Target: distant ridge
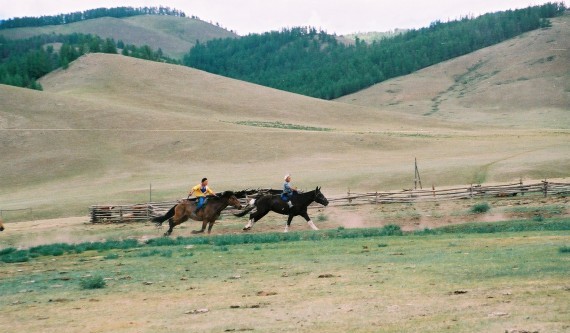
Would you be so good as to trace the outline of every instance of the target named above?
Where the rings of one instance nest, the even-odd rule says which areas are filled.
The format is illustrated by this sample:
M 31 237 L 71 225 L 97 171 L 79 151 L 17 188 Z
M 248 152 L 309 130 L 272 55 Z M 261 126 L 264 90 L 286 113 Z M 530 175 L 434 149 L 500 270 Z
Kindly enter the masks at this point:
M 96 18 L 109 17 L 119 18 L 130 17 L 140 15 L 162 15 L 182 17 L 187 15 L 183 12 L 178 10 L 160 6 L 161 7 L 137 7 L 139 8 L 127 7 L 101 8 L 88 10 L 81 12 L 76 12 L 49 16 L 33 17 L 23 17 L 11 18 L 5 21 L 0 20 L 0 29 L 5 29 L 29 27 L 35 27 L 51 25 L 60 25 L 74 23 Z
M 52 25 L 36 27 L 26 27 L 0 30 L 0 35 L 8 39 L 25 39 L 40 35 L 60 34 L 67 35 L 75 33 L 96 35 L 104 39 L 109 38 L 129 44 L 139 46 L 147 45 L 156 50 L 161 49 L 164 54 L 172 58 L 179 59 L 193 47 L 197 41 L 205 42 L 212 39 L 221 38 L 238 38 L 237 34 L 212 24 L 208 23 L 197 18 L 161 15 L 137 15 L 123 18 L 104 17 L 76 22 L 62 25 Z

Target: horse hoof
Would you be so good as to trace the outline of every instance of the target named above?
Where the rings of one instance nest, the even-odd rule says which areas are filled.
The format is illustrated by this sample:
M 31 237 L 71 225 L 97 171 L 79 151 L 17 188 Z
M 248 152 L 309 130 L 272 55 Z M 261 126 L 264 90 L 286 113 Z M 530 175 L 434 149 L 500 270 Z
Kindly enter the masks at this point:
M 251 229 L 251 227 L 245 227 L 241 230 L 246 231 L 252 230 Z

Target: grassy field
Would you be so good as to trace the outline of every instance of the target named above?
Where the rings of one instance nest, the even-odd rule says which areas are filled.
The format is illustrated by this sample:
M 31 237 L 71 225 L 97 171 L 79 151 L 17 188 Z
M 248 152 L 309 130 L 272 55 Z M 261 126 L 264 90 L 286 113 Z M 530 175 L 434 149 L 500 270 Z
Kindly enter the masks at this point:
M 44 92 L 0 86 L 0 207 L 7 229 L 0 234 L 0 307 L 2 332 L 188 332 L 254 331 L 263 332 L 414 332 L 569 332 L 569 198 L 529 196 L 429 203 L 330 207 L 310 212 L 321 231 L 315 233 L 295 218 L 291 234 L 283 235 L 284 218 L 270 215 L 255 226 L 251 234 L 241 233 L 245 220 L 226 218 L 215 225 L 212 237 L 189 237 L 195 225 L 188 223 L 176 228 L 172 239 L 164 239 L 151 223 L 95 225 L 88 223 L 87 208 L 94 204 L 128 204 L 185 197 L 189 188 L 207 175 L 214 190 L 281 187 L 283 174 L 292 172 L 294 185 L 306 190 L 321 186 L 325 196 L 412 188 L 416 157 L 425 188 L 499 182 L 570 178 L 568 55 L 569 16 L 554 19 L 552 28 L 532 32 L 504 43 L 373 87 L 365 92 L 336 101 L 323 101 L 233 80 L 184 67 L 148 62 L 116 55 L 90 54 L 41 79 Z
M 0 163 L 0 210 L 33 209 L 33 219 L 83 216 L 92 204 L 130 204 L 148 201 L 152 194 L 153 200 L 172 200 L 186 196 L 188 188 L 206 176 L 216 191 L 252 188 L 280 188 L 284 174 L 291 173 L 295 185 L 305 190 L 320 186 L 327 196 L 343 195 L 349 189 L 353 192 L 394 190 L 412 187 L 415 158 L 425 187 L 439 187 L 481 183 L 530 181 L 570 177 L 570 137 L 567 113 L 570 102 L 567 55 L 556 50 L 567 47 L 570 32 L 569 15 L 553 20 L 553 28 L 532 32 L 506 42 L 373 87 L 359 94 L 336 101 L 323 101 L 225 78 L 184 67 L 144 61 L 117 55 L 90 54 L 70 64 L 68 69 L 52 73 L 41 79 L 43 92 L 0 86 L 0 155 L 5 163 Z M 498 72 L 484 80 L 474 79 Z M 429 115 L 435 104 L 439 111 Z M 152 26 L 165 26 L 157 21 Z
M 527 231 L 535 222 L 511 222 L 524 224 L 520 232 L 505 232 L 505 225 L 496 225 L 496 232 L 477 230 L 471 225 L 433 233 L 401 233 L 400 229 L 389 226 L 378 229 L 340 229 L 317 232 L 299 232 L 287 234 L 258 234 L 246 236 L 228 235 L 153 240 L 141 243 L 136 240 L 108 241 L 109 246 L 99 246 L 89 249 L 80 244 L 69 247 L 69 251 L 49 252 L 60 245 L 45 246 L 26 262 L 0 265 L 0 308 L 3 314 L 13 320 L 0 322 L 0 329 L 5 332 L 33 331 L 56 332 L 65 327 L 66 332 L 103 331 L 126 332 L 244 331 L 271 332 L 293 331 L 306 332 L 498 331 L 565 332 L 570 328 L 567 277 L 570 272 L 568 248 L 570 240 L 568 219 L 548 220 L 544 225 L 558 224 L 564 231 Z

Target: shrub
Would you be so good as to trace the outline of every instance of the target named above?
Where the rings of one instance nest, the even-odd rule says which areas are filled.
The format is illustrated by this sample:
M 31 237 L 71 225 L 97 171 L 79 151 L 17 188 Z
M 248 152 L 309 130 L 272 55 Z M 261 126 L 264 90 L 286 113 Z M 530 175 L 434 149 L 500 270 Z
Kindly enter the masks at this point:
M 103 258 L 109 260 L 115 259 L 118 259 L 119 257 L 119 255 L 115 253 L 111 253 L 107 255 Z
M 220 246 L 216 246 L 214 249 L 214 251 L 218 251 L 225 252 L 229 251 L 229 247 L 228 247 L 224 245 Z
M 5 262 L 6 263 L 12 263 L 25 262 L 29 261 L 29 252 L 24 250 L 19 250 L 21 251 L 16 251 L 10 252 L 1 256 L 1 261 Z
M 82 280 L 81 279 L 80 285 L 82 289 L 100 289 L 105 287 L 106 283 L 104 279 L 100 276 L 94 276 L 92 277 L 86 278 Z
M 403 233 L 400 226 L 398 225 L 394 225 L 390 224 L 392 225 L 387 225 L 382 228 L 382 235 L 389 236 L 401 236 Z
M 484 202 L 485 203 L 479 203 L 474 205 L 470 210 L 471 213 L 476 214 L 480 214 L 488 212 L 491 208 L 491 207 L 488 203 Z
M 34 256 L 61 256 L 67 251 L 72 249 L 71 245 L 63 243 L 56 243 L 54 244 L 37 246 L 29 249 L 30 254 Z
M 1 256 L 15 252 L 17 249 L 12 247 L 8 247 L 10 248 L 7 248 L 0 250 L 0 256 Z
M 539 215 L 536 215 L 533 217 L 533 221 L 538 222 L 542 222 L 544 221 L 544 217 L 540 214 L 537 214 Z
M 560 253 L 570 253 L 570 246 L 562 246 L 564 247 L 560 247 L 559 250 Z
M 161 252 L 160 251 L 156 249 L 155 249 L 148 251 L 144 251 L 138 254 L 139 257 L 148 257 L 152 256 L 157 255 Z

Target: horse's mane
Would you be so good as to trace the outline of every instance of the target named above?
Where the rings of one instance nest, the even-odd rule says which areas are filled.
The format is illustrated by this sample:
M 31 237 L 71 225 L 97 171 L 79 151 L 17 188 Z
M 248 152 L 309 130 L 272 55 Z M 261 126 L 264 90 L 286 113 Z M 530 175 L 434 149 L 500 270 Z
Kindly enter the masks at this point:
M 224 198 L 230 198 L 230 197 L 235 195 L 236 194 L 232 191 L 223 191 L 219 196 L 219 197 L 217 196 L 211 197 L 215 199 Z

